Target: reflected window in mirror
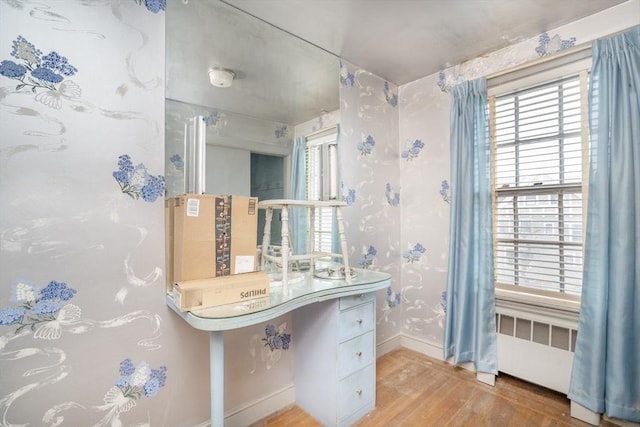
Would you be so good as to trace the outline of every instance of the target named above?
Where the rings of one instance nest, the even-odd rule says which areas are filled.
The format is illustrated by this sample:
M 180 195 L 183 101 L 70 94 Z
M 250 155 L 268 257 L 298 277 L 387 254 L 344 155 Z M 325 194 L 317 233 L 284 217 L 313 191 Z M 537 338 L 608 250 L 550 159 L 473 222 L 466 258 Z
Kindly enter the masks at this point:
M 339 180 L 338 167 L 338 131 L 336 126 L 326 130 L 306 137 L 306 147 L 305 156 L 307 189 L 306 187 L 307 200 L 315 201 L 324 200 L 337 200 Z M 314 250 L 320 252 L 332 252 L 334 244 L 335 225 L 334 212 L 332 208 L 315 208 L 314 222 L 312 226 L 314 231 Z

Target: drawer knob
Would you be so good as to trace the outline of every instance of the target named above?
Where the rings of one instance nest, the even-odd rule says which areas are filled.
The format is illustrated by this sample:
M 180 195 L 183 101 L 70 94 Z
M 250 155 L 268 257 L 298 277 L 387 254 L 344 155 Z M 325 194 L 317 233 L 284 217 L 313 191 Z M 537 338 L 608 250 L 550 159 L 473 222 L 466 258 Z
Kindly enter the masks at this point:
M 357 396 L 361 396 L 363 392 L 363 390 L 361 389 L 359 389 L 355 392 L 359 395 Z
M 359 351 L 355 354 L 359 357 L 363 356 L 362 355 L 362 352 L 360 351 Z
M 362 324 L 363 322 L 363 320 L 362 319 L 358 319 L 357 322 L 358 324 Z

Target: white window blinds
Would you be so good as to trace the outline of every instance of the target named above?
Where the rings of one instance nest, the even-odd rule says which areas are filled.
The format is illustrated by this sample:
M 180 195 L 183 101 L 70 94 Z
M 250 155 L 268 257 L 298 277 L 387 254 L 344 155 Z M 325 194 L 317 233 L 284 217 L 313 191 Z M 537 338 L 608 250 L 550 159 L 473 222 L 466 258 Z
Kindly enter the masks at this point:
M 585 113 L 584 84 L 585 73 L 489 99 L 494 142 L 495 204 L 495 266 L 497 284 L 559 294 L 580 295 L 582 279 L 583 205 L 582 187 Z
M 329 200 L 336 199 L 338 194 L 338 163 L 337 140 L 337 129 L 333 128 L 314 137 L 307 138 L 306 159 L 307 193 L 307 200 Z M 313 229 L 315 246 L 314 251 L 332 253 L 333 219 L 333 208 L 315 208 Z

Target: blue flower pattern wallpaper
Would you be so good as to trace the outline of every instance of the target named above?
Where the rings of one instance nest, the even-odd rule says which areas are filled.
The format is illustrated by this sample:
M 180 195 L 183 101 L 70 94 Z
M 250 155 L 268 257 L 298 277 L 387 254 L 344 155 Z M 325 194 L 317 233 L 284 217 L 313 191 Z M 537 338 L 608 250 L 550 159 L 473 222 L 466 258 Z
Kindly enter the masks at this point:
M 177 190 L 172 180 L 185 169 L 182 151 L 164 153 L 164 0 L 132 0 L 117 2 L 43 2 L 13 0 L 0 2 L 0 122 L 4 136 L 0 142 L 0 194 L 6 207 L 0 216 L 0 425 L 86 425 L 105 426 L 200 425 L 208 419 L 207 334 L 188 327 L 167 309 L 164 299 L 164 218 L 163 193 Z M 486 56 L 453 66 L 399 87 L 343 59 L 339 68 L 341 185 L 349 255 L 354 266 L 391 273 L 392 285 L 377 294 L 377 343 L 384 347 L 401 333 L 413 346 L 440 356 L 446 307 L 446 284 L 448 255 L 449 199 L 456 186 L 449 179 L 449 88 L 453 85 L 549 55 L 589 39 L 590 27 L 578 25 L 542 34 Z M 224 373 L 239 384 L 255 379 L 251 397 L 233 383 L 225 394 L 227 411 L 269 394 L 290 381 L 291 353 L 295 351 L 295 335 L 287 319 L 275 319 L 242 332 L 225 336 L 225 351 L 235 362 Z M 210 132 L 226 132 L 236 119 L 211 109 L 201 111 Z M 287 126 L 266 127 L 270 138 L 289 139 Z M 322 115 L 313 125 L 319 129 L 325 125 Z
M 401 192 L 398 180 L 400 175 L 398 128 L 398 111 L 399 105 L 398 87 L 342 59 L 340 66 L 340 152 L 342 168 L 342 196 L 348 206 L 343 212 L 347 240 L 350 250 L 349 254 L 352 264 L 360 268 L 386 272 L 392 275 L 392 283 L 388 295 L 380 291 L 377 296 L 377 335 L 379 343 L 396 335 L 403 304 L 400 293 L 401 248 L 400 239 Z
M 141 362 L 136 366 L 129 357 L 120 362 L 119 367 L 119 376 L 112 387 L 106 392 L 103 399 L 104 404 L 95 407 L 96 411 L 105 413 L 103 417 L 93 426 L 105 426 L 122 425 L 120 414 L 130 411 L 136 406 L 138 400 L 155 396 L 165 384 L 167 379 L 167 370 L 166 366 L 161 366 L 153 370 L 145 361 Z
M 118 170 L 113 172 L 113 176 L 120 186 L 122 192 L 136 200 L 141 199 L 147 202 L 154 202 L 158 197 L 163 198 L 165 193 L 165 182 L 164 177 L 160 175 L 156 176 L 150 174 L 145 166 L 141 163 L 135 166 L 134 165 L 129 155 L 124 154 L 118 157 Z M 178 155 L 173 155 L 172 162 L 177 168 L 181 161 Z M 180 169 L 184 168 L 183 162 Z
M 42 289 L 32 285 L 20 282 L 13 285 L 11 300 L 17 305 L 0 308 L 0 325 L 16 325 L 15 334 L 19 334 L 23 329 L 30 330 L 35 338 L 50 339 L 59 339 L 61 334 L 60 326 L 78 320 L 80 316 L 80 307 L 66 302 L 73 298 L 77 291 L 69 287 L 63 282 L 51 281 Z
M 92 3 L 16 1 L 0 2 L 0 120 L 3 136 L 0 142 L 0 193 L 6 208 L 0 214 L 0 425 L 176 425 L 179 419 L 200 422 L 204 414 L 194 416 L 203 400 L 171 415 L 160 411 L 170 401 L 165 389 L 180 386 L 171 380 L 182 376 L 203 394 L 207 389 L 194 381 L 199 376 L 176 364 L 167 346 L 180 334 L 188 337 L 193 332 L 179 328 L 167 333 L 166 326 L 172 323 L 161 297 L 164 289 L 164 165 L 163 150 L 164 0 Z M 183 362 L 198 364 L 192 356 Z M 92 52 L 104 52 L 101 60 Z
M 400 291 L 402 315 L 402 332 L 427 353 L 441 358 L 444 321 L 446 314 L 446 288 L 448 269 L 450 197 L 455 184 L 450 182 L 449 129 L 450 88 L 465 81 L 474 79 L 514 67 L 542 56 L 546 56 L 575 45 L 577 37 L 562 38 L 557 35 L 550 37 L 546 32 L 536 37 L 510 46 L 504 49 L 442 70 L 438 73 L 404 85 L 399 89 L 400 129 L 400 141 L 407 141 L 401 154 L 400 177 L 402 218 L 401 245 L 407 248 L 402 253 L 403 260 Z
M 408 148 L 401 153 L 401 157 L 408 161 L 412 160 L 418 156 L 425 145 L 421 140 L 417 139 L 409 144 Z
M 355 208 L 354 221 L 347 230 L 348 238 L 359 267 L 391 272 L 394 283 L 385 297 L 378 300 L 378 341 L 384 341 L 401 331 L 440 357 L 445 313 L 443 294 L 446 287 L 448 250 L 449 204 L 450 195 L 448 130 L 449 88 L 471 78 L 477 73 L 484 75 L 493 68 L 497 70 L 569 47 L 575 45 L 576 37 L 564 40 L 557 36 L 551 38 L 545 33 L 508 53 L 499 52 L 489 60 L 483 57 L 450 68 L 398 88 L 343 59 L 340 66 L 342 149 L 342 163 L 349 165 L 343 179 L 343 198 L 350 208 L 345 210 L 348 219 Z M 396 137 L 385 133 L 391 129 L 398 129 Z M 375 186 L 383 187 L 383 192 L 375 191 Z M 388 237 L 381 243 L 380 235 Z
M 67 58 L 52 50 L 45 55 L 24 37 L 20 34 L 12 43 L 12 50 L 10 55 L 18 62 L 11 60 L 1 60 L 0 65 L 0 75 L 17 81 L 14 91 L 27 90 L 32 92 L 36 100 L 54 109 L 61 109 L 61 98 L 78 98 L 81 94 L 81 89 L 74 81 L 67 79 L 78 72 L 77 68 L 70 64 Z
M 262 333 L 256 333 L 249 338 L 250 374 L 255 374 L 261 365 L 267 371 L 272 370 L 281 360 L 285 352 L 289 353 L 289 350 L 293 348 L 293 340 L 291 332 L 287 332 L 288 322 L 284 320 L 278 324 L 269 322 L 264 327 Z

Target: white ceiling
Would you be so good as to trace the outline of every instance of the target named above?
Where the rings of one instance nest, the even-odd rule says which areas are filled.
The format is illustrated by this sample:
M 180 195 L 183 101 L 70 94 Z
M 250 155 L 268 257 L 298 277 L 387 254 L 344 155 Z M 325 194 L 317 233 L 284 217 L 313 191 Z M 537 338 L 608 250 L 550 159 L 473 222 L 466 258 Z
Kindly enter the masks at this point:
M 297 124 L 318 116 L 321 110 L 331 111 L 338 108 L 338 56 L 395 84 L 400 85 L 433 74 L 446 67 L 480 56 L 619 4 L 626 0 L 221 0 L 169 0 L 167 6 L 167 98 L 290 124 Z M 237 77 L 232 88 L 218 89 L 208 84 L 207 67 L 220 66 L 236 71 Z
M 397 85 L 401 85 L 437 72 L 441 69 L 507 46 L 624 2 L 626 0 L 222 0 L 343 58 Z

